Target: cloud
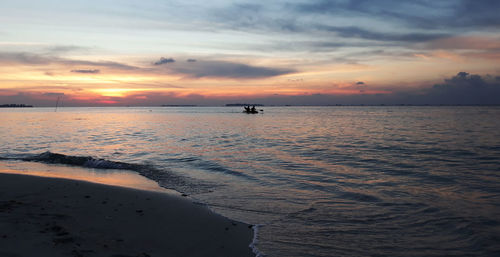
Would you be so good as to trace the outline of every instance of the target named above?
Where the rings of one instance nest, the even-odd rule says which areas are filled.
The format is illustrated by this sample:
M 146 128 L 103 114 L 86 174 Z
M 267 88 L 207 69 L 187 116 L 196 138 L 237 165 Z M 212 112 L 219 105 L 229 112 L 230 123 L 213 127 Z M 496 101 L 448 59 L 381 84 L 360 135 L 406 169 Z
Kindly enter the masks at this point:
M 370 89 L 368 85 L 365 84 L 367 83 L 360 81 L 348 85 L 344 85 L 339 88 L 350 90 L 356 90 L 360 93 L 367 93 L 374 94 L 374 92 L 382 92 L 382 90 L 380 90 L 370 91 Z M 339 85 L 336 86 L 339 87 Z
M 52 56 L 21 52 L 0 52 L 0 64 L 19 65 L 31 65 L 33 66 L 54 64 L 67 66 L 76 68 L 69 71 L 76 73 L 94 74 L 102 72 L 101 68 L 106 68 L 118 71 L 132 71 L 146 73 L 172 73 L 186 75 L 187 77 L 198 78 L 206 77 L 223 78 L 243 79 L 262 78 L 277 76 L 295 72 L 295 70 L 286 68 L 262 67 L 233 62 L 212 60 L 206 61 L 198 61 L 194 59 L 188 59 L 191 61 L 177 63 L 173 58 L 166 58 L 162 57 L 159 61 L 155 62 L 155 66 L 162 66 L 157 68 L 143 68 L 121 63 L 109 61 L 93 61 L 69 59 Z M 55 73 L 51 72 L 45 75 L 52 75 Z M 161 65 L 166 63 L 170 65 Z M 84 66 L 84 69 L 78 67 Z
M 44 93 L 41 95 L 45 96 L 56 97 L 54 96 L 59 97 L 66 95 L 63 93 L 56 93 L 50 92 L 48 93 Z
M 441 38 L 448 37 L 450 34 L 440 33 L 399 33 L 377 32 L 353 26 L 347 26 L 343 27 L 339 26 L 318 25 L 313 28 L 322 31 L 336 32 L 340 36 L 344 38 L 359 38 L 363 39 L 381 41 L 404 42 L 424 42 Z
M 419 105 L 500 105 L 500 80 L 499 76 L 470 74 L 466 72 L 459 72 L 456 75 L 444 80 L 443 83 L 432 85 L 424 85 L 421 89 L 409 92 L 397 92 L 397 88 L 393 89 L 393 93 L 385 94 L 376 94 L 366 93 L 368 88 L 366 84 L 359 85 L 358 83 L 353 84 L 350 88 L 363 87 L 358 94 L 324 94 L 320 93 L 314 94 L 292 95 L 274 95 L 248 99 L 248 101 L 270 105 L 332 105 L 339 104 L 350 105 L 354 104 L 377 105 L 381 104 L 390 105 L 408 104 Z
M 264 26 L 268 26 L 269 17 L 264 13 L 266 6 L 257 4 L 248 4 L 234 3 L 234 4 L 213 10 L 211 17 L 217 21 L 222 22 L 219 24 L 226 27 L 230 27 L 235 29 L 240 28 L 258 28 Z
M 79 69 L 77 70 L 71 70 L 71 72 L 78 73 L 86 73 L 93 74 L 100 73 L 100 70 L 98 69 Z
M 260 35 L 270 35 L 281 34 L 286 35 L 287 40 L 275 39 L 267 45 L 259 43 L 247 46 L 249 48 L 270 51 L 285 51 L 330 52 L 342 48 L 365 48 L 381 46 L 403 49 L 414 49 L 412 45 L 454 36 L 465 32 L 458 30 L 450 30 L 438 28 L 432 29 L 424 28 L 424 23 L 435 23 L 435 18 L 457 12 L 456 4 L 448 1 L 440 1 L 436 3 L 432 1 L 407 1 L 385 0 L 376 1 L 362 0 L 310 0 L 312 1 L 273 2 L 262 4 L 233 4 L 220 8 L 215 8 L 212 12 L 211 23 L 219 30 L 229 30 L 250 32 Z M 295 34 L 293 38 L 288 37 L 291 33 Z M 456 17 L 450 14 L 450 20 Z
M 110 61 L 93 61 L 81 60 L 69 59 L 55 56 L 38 54 L 23 52 L 0 52 L 0 64 L 6 64 L 29 65 L 42 65 L 57 64 L 71 66 L 91 66 L 104 67 L 119 70 L 123 70 L 127 71 L 134 70 L 139 70 L 140 68 L 126 64 Z
M 464 0 L 461 4 L 457 5 L 457 9 L 454 16 L 447 20 L 448 23 L 453 25 L 457 27 L 463 26 L 472 27 L 484 27 L 497 28 L 500 24 L 500 15 L 498 15 L 498 10 L 500 10 L 500 1 L 494 0 L 483 0 L 479 1 L 475 0 Z
M 459 72 L 458 74 L 448 79 L 445 79 L 444 83 L 436 84 L 425 93 L 419 100 L 425 103 L 436 104 L 500 104 L 500 82 L 491 76 L 482 76 L 475 74 L 470 74 L 466 72 Z
M 217 5 L 207 9 L 208 16 L 201 16 L 211 26 L 205 30 L 247 32 L 264 38 L 270 35 L 280 35 L 271 40 L 264 40 L 257 42 L 246 42 L 237 46 L 252 50 L 265 51 L 294 52 L 299 51 L 313 53 L 339 51 L 339 48 L 348 48 L 344 52 L 358 48 L 391 47 L 391 51 L 410 50 L 428 51 L 438 48 L 458 50 L 464 49 L 483 50 L 479 41 L 471 45 L 470 42 L 458 43 L 450 42 L 463 35 L 496 35 L 500 26 L 500 15 L 496 15 L 500 7 L 500 1 L 490 0 L 481 1 L 465 0 L 451 0 L 433 1 L 425 0 L 411 1 L 389 0 L 312 0 L 308 1 L 274 1 L 263 3 L 237 3 Z M 474 58 L 489 58 L 490 53 L 485 52 L 475 56 L 466 56 Z M 466 54 L 460 51 L 460 55 Z
M 349 22 L 347 24 L 355 24 L 359 22 L 352 21 L 352 18 L 359 18 L 377 20 L 388 15 L 386 11 L 393 8 L 382 8 L 389 7 L 398 6 L 407 10 L 420 4 L 410 3 L 400 3 L 403 1 L 377 1 L 376 3 L 372 1 L 353 0 L 341 1 L 311 1 L 306 4 L 296 4 L 290 3 L 280 6 L 249 4 L 235 4 L 217 12 L 215 16 L 220 22 L 236 30 L 246 29 L 262 31 L 289 32 L 308 34 L 319 33 L 329 33 L 333 32 L 342 38 L 356 38 L 380 41 L 413 42 L 423 42 L 444 37 L 450 35 L 444 33 L 423 31 L 415 32 L 410 31 L 405 33 L 383 32 L 378 25 L 372 25 L 369 27 L 359 25 L 345 26 L 331 26 L 339 22 L 331 20 L 341 18 Z M 273 10 L 286 10 L 291 15 L 282 15 L 276 16 Z M 326 14 L 326 17 L 317 18 L 317 14 Z M 410 18 L 413 12 L 408 12 L 407 14 Z M 397 16 L 402 18 L 401 14 Z M 430 10 L 433 6 L 428 7 Z
M 89 48 L 85 47 L 70 45 L 54 45 L 56 46 L 51 46 L 46 48 L 47 52 L 54 54 L 59 54 L 71 52 L 86 50 L 89 50 Z
M 393 93 L 377 93 L 365 84 L 354 82 L 344 90 L 360 89 L 352 94 L 334 94 L 320 93 L 293 95 L 279 95 L 281 94 L 258 96 L 224 97 L 216 97 L 194 94 L 182 94 L 173 92 L 157 91 L 140 92 L 126 97 L 107 97 L 94 95 L 82 99 L 80 93 L 76 92 L 64 94 L 66 106 L 98 106 L 112 103 L 120 105 L 150 105 L 173 104 L 220 105 L 233 102 L 251 102 L 269 105 L 333 105 L 338 104 L 349 105 L 356 104 L 375 105 L 384 104 L 388 105 L 407 104 L 423 105 L 427 104 L 434 105 L 473 105 L 478 104 L 487 105 L 500 104 L 500 76 L 470 74 L 465 72 L 460 72 L 438 84 L 424 86 L 420 89 L 409 92 L 397 92 L 397 87 L 393 87 Z M 56 97 L 63 94 L 57 92 L 59 88 L 45 89 L 41 92 L 32 91 L 24 92 L 19 92 L 19 88 L 0 89 L 0 103 L 16 103 L 31 104 L 37 106 L 54 106 Z
M 154 65 L 160 65 L 169 63 L 173 63 L 176 61 L 172 58 L 167 58 L 161 57 L 159 61 L 154 62 Z
M 66 59 L 62 59 L 60 62 L 64 64 L 71 65 L 93 66 L 104 67 L 119 70 L 131 71 L 132 70 L 140 70 L 141 68 L 134 66 L 126 64 L 110 61 L 100 61 L 98 62 L 94 61 L 76 60 Z
M 8 103 L 25 104 L 37 106 L 55 106 L 55 102 L 57 98 L 66 94 L 54 92 L 19 92 L 15 90 L 11 89 L 0 89 L 0 104 L 4 103 Z
M 53 61 L 49 58 L 41 55 L 23 52 L 0 52 L 0 63 L 7 64 L 16 64 L 37 65 L 43 65 L 51 63 Z M 54 59 L 58 59 L 57 57 Z
M 277 76 L 295 72 L 294 70 L 290 69 L 266 67 L 261 67 L 226 61 L 199 61 L 197 62 L 192 62 L 188 64 L 182 64 L 170 66 L 167 68 L 172 72 L 186 75 L 189 77 L 200 78 L 207 77 L 222 78 L 245 79 L 253 79 Z
M 283 3 L 279 1 L 267 4 L 234 4 L 221 8 L 215 9 L 213 16 L 217 25 L 225 29 L 252 31 L 256 33 L 294 33 L 314 39 L 319 43 L 310 42 L 306 49 L 313 51 L 326 51 L 341 47 L 356 47 L 356 44 L 369 44 L 363 47 L 375 46 L 385 43 L 392 43 L 398 46 L 412 48 L 413 43 L 421 43 L 454 37 L 469 32 L 485 32 L 490 34 L 500 27 L 500 17 L 497 13 L 500 8 L 500 1 L 490 0 L 481 1 L 465 0 L 458 1 L 450 0 L 437 1 L 361 0 L 344 0 L 340 1 L 324 0 L 312 0 Z M 278 49 L 293 50 L 299 45 L 305 43 L 292 40 L 289 45 Z M 457 44 L 447 41 L 435 43 L 434 47 L 441 45 L 454 45 L 458 48 L 468 47 L 464 44 Z M 275 44 L 286 43 L 279 40 Z
M 314 0 L 305 4 L 302 3 L 291 5 L 293 10 L 304 15 L 309 14 L 317 14 L 341 16 L 354 16 L 373 17 L 371 19 L 402 23 L 409 27 L 415 28 L 434 29 L 445 28 L 468 29 L 478 27 L 489 27 L 494 28 L 500 25 L 500 17 L 497 12 L 500 8 L 500 2 L 495 0 L 489 0 L 479 1 L 469 0 L 455 1 L 451 0 L 437 1 L 410 1 L 388 0 L 373 1 L 369 0 L 348 0 L 344 1 Z
M 294 72 L 294 70 L 290 69 L 252 66 L 245 64 L 227 61 L 209 60 L 199 61 L 195 59 L 187 59 L 186 62 L 177 62 L 172 58 L 167 58 L 161 57 L 159 61 L 152 63 L 156 66 L 162 65 L 162 67 L 156 69 L 157 72 L 178 74 L 193 78 L 202 78 L 206 77 L 217 78 L 248 79 L 264 78 L 282 75 Z M 164 66 L 162 64 L 170 63 Z
M 443 38 L 427 42 L 422 46 L 427 49 L 444 49 L 475 50 L 479 50 L 500 51 L 500 38 L 496 37 L 464 36 L 458 36 L 454 37 Z

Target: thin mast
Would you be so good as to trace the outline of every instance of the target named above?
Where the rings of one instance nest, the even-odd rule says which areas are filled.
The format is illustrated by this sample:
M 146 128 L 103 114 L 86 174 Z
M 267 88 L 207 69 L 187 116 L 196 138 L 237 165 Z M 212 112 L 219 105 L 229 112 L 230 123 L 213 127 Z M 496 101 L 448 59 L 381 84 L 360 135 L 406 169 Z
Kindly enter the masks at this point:
M 55 108 L 55 112 L 57 112 L 57 110 L 61 96 L 58 96 L 57 99 Z

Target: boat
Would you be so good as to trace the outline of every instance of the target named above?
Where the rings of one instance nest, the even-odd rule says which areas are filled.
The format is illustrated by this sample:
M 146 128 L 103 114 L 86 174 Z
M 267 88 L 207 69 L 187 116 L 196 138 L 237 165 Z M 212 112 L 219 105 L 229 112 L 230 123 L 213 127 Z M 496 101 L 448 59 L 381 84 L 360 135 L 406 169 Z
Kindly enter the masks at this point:
M 243 113 L 252 114 L 258 114 L 259 112 L 260 111 L 254 110 L 255 111 L 249 110 L 244 110 Z
M 245 106 L 243 112 L 243 113 L 252 114 L 258 114 L 259 112 L 259 111 L 255 109 L 255 106 L 251 108 L 249 107 L 251 106 Z M 262 109 L 261 111 L 263 111 Z

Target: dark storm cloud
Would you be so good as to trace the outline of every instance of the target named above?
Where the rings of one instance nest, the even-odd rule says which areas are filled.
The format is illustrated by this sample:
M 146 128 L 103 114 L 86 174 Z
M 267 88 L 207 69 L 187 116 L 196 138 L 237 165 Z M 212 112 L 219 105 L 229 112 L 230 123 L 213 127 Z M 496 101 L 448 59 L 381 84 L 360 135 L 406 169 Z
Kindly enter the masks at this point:
M 100 70 L 98 69 L 78 69 L 76 70 L 71 70 L 71 72 L 78 73 L 84 73 L 93 74 L 100 73 Z
M 446 80 L 442 83 L 434 85 L 426 94 L 422 96 L 420 100 L 424 103 L 437 104 L 500 104 L 500 82 L 491 76 L 482 76 L 465 72 L 459 72 L 458 74 Z
M 172 58 L 167 58 L 161 57 L 159 61 L 154 62 L 154 65 L 160 65 L 169 63 L 173 63 L 176 61 Z
M 456 75 L 444 80 L 443 83 L 439 83 L 432 86 L 423 87 L 421 90 L 410 92 L 396 92 L 386 99 L 385 104 L 397 104 L 399 103 L 423 105 L 427 104 L 434 105 L 496 105 L 500 104 L 500 81 L 496 80 L 495 76 L 487 75 L 482 76 L 475 74 L 470 74 L 466 72 L 459 72 Z
M 168 69 L 173 72 L 186 75 L 189 77 L 199 78 L 206 77 L 224 78 L 243 79 L 251 79 L 271 77 L 292 73 L 295 71 L 291 69 L 287 69 L 267 67 L 261 67 L 226 61 L 199 61 L 197 62 L 192 62 L 188 64 L 169 66 Z

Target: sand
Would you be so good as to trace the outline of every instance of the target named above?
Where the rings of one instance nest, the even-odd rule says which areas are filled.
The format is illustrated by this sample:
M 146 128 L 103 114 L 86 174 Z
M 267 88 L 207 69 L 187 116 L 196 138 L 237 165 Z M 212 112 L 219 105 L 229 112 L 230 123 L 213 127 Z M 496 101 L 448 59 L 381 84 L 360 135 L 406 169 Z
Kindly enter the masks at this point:
M 249 225 L 231 220 L 211 212 L 207 207 L 192 202 L 185 198 L 164 193 L 98 184 L 75 180 L 0 173 L 0 257 L 87 256 L 125 257 L 212 256 L 254 256 L 249 246 L 253 236 L 253 230 Z

